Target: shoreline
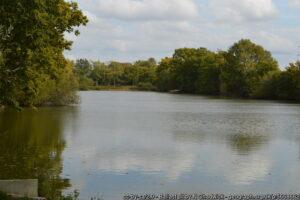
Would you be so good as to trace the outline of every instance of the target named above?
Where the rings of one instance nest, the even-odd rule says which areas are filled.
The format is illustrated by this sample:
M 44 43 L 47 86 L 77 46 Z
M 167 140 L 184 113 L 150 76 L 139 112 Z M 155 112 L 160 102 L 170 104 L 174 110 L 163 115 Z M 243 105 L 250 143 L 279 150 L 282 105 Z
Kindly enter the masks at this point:
M 300 104 L 300 102 L 296 100 L 277 99 L 265 98 L 245 98 L 232 96 L 216 95 L 195 94 L 191 93 L 176 92 L 166 91 L 148 90 L 144 90 L 140 89 L 135 86 L 92 86 L 94 87 L 90 87 L 87 89 L 79 89 L 78 92 L 93 91 L 114 91 L 119 92 L 117 91 L 140 92 L 154 92 L 166 94 L 184 95 L 203 96 L 209 97 L 222 99 L 241 100 L 248 100 L 267 101 L 274 101 L 286 103 Z
M 134 86 L 93 86 L 86 89 L 78 89 L 77 92 L 99 91 L 124 92 L 128 91 L 129 92 L 155 92 L 165 94 L 184 95 L 201 96 L 215 98 L 219 99 L 238 100 L 244 100 L 249 101 L 253 100 L 260 101 L 271 101 L 284 103 L 293 104 L 300 104 L 300 102 L 295 100 L 276 99 L 264 98 L 244 98 L 231 96 L 215 95 L 211 95 L 199 94 L 187 93 L 177 92 L 175 93 L 170 91 L 168 92 L 164 91 L 151 90 L 147 90 L 139 89 L 138 87 Z M 42 107 L 46 107 L 67 106 L 74 105 L 75 104 L 60 105 L 43 104 L 44 105 L 37 106 L 32 108 L 36 109 Z M 6 105 L 0 105 L 0 112 L 1 112 L 7 108 L 12 107 L 14 106 Z M 26 106 L 24 107 L 20 107 L 22 108 L 26 108 Z
M 137 87 L 133 86 L 92 86 L 90 87 L 77 90 L 79 91 L 140 91 Z

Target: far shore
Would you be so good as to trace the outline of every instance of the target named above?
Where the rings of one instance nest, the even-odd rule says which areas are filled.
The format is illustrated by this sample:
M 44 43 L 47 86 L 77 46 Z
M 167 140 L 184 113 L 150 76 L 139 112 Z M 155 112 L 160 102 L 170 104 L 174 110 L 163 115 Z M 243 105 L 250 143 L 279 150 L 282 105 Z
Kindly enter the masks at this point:
M 135 86 L 91 86 L 87 88 L 80 88 L 80 91 L 141 91 Z

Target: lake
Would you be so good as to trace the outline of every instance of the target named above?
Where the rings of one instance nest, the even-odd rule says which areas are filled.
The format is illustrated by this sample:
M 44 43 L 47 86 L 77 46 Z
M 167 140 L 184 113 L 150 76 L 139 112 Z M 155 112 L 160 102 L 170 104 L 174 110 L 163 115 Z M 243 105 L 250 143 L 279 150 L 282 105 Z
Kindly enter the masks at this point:
M 80 92 L 81 103 L 75 106 L 61 107 L 45 107 L 38 110 L 27 108 L 21 112 L 11 109 L 0 110 L 0 179 L 39 178 L 39 193 L 51 200 L 62 194 L 66 194 L 78 189 L 83 200 L 94 196 L 109 200 L 122 199 L 124 194 L 194 193 L 280 193 L 296 193 L 300 191 L 300 105 L 296 104 L 272 101 L 238 100 L 186 95 L 145 92 Z

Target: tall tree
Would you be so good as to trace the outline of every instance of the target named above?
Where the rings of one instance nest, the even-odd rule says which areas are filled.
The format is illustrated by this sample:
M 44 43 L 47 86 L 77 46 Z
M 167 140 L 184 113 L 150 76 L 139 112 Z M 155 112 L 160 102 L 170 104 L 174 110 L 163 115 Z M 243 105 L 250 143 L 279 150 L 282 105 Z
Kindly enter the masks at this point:
M 226 62 L 221 75 L 222 79 L 222 83 L 221 90 L 223 94 L 231 96 L 246 97 L 251 97 L 262 80 L 266 76 L 270 73 L 279 70 L 278 63 L 272 56 L 270 52 L 265 50 L 262 46 L 256 44 L 247 39 L 243 39 L 233 45 L 225 55 Z
M 3 64 L 0 70 L 0 87 L 1 97 L 0 101 L 4 104 L 25 105 L 23 106 L 34 105 L 39 105 L 47 102 L 56 103 L 52 97 L 56 94 L 71 95 L 67 99 L 73 99 L 75 88 L 70 88 L 73 92 L 62 93 L 59 82 L 63 79 L 68 79 L 69 82 L 74 81 L 71 66 L 65 59 L 63 55 L 63 50 L 70 49 L 72 42 L 64 39 L 64 34 L 74 32 L 76 36 L 80 32 L 73 28 L 88 23 L 87 19 L 78 8 L 76 3 L 63 0 L 0 0 L 0 49 L 3 59 Z
M 179 49 L 176 49 L 174 54 L 173 55 L 173 59 L 175 78 L 177 85 L 177 89 L 178 89 L 184 92 L 191 93 L 195 93 L 196 91 L 196 81 L 198 80 L 199 60 L 201 52 L 200 53 L 201 49 L 187 48 L 183 48 Z
M 183 92 L 191 93 L 206 94 L 219 94 L 220 80 L 219 80 L 221 68 L 224 62 L 223 55 L 210 51 L 205 48 L 199 48 L 197 49 L 191 48 L 176 49 L 173 56 L 174 74 L 177 86 L 177 89 L 179 89 Z
M 93 84 L 93 80 L 91 79 L 92 71 L 92 64 L 86 59 L 79 59 L 75 61 L 74 68 L 77 76 L 77 78 L 79 82 L 79 89 L 82 90 L 88 90 Z
M 216 53 L 214 52 L 209 51 L 205 49 L 201 49 L 202 52 L 199 61 L 198 78 L 196 82 L 196 93 L 198 94 L 211 95 L 219 95 L 220 91 L 220 77 L 221 71 L 224 65 L 225 60 L 224 62 L 223 52 Z
M 175 75 L 174 72 L 173 58 L 169 58 L 167 57 L 163 59 L 162 59 L 157 68 L 156 75 L 157 73 L 157 82 L 156 84 L 159 91 L 165 92 L 167 91 L 176 89 Z

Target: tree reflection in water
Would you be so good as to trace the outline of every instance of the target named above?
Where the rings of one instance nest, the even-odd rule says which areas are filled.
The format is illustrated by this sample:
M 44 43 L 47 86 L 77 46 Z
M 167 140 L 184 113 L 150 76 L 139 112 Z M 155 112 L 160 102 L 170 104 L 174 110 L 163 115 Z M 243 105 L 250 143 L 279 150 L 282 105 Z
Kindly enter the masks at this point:
M 39 195 L 45 197 L 50 200 L 57 199 L 62 196 L 62 191 L 70 186 L 69 180 L 61 177 L 62 169 L 62 153 L 65 147 L 65 142 L 62 134 L 65 117 L 69 114 L 74 111 L 75 108 L 42 108 L 38 110 L 29 109 L 25 109 L 20 112 L 12 109 L 6 109 L 0 112 L 0 179 L 30 179 L 35 178 L 39 180 Z
M 258 149 L 263 145 L 267 143 L 269 138 L 265 135 L 255 134 L 236 134 L 229 136 L 229 140 L 228 138 L 231 147 L 240 154 L 246 155 L 250 153 L 252 151 Z

